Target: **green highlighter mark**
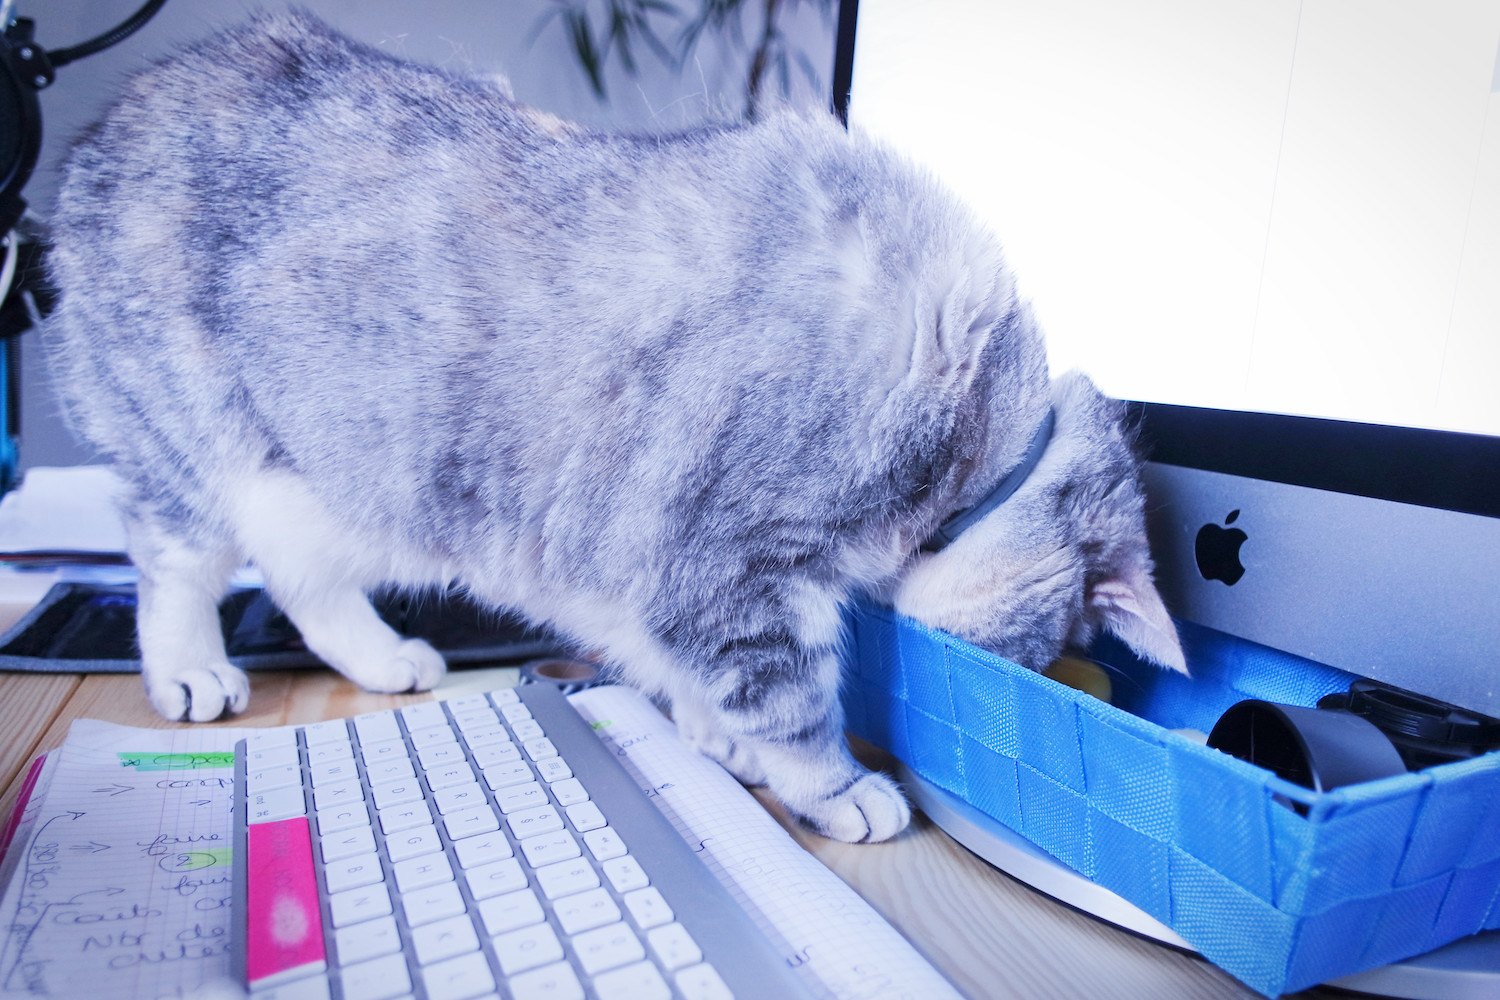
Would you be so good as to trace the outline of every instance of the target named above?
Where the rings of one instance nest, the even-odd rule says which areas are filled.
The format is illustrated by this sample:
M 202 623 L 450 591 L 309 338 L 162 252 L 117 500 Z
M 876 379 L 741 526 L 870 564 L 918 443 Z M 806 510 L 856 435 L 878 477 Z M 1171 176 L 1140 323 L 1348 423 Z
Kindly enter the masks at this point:
M 232 848 L 205 848 L 165 854 L 160 856 L 157 861 L 157 866 L 164 871 L 171 873 L 180 873 L 230 865 L 232 861 Z
M 235 763 L 235 753 L 228 752 L 189 753 L 135 753 L 121 752 L 117 754 L 121 766 L 138 771 L 152 771 L 221 768 L 232 768 Z

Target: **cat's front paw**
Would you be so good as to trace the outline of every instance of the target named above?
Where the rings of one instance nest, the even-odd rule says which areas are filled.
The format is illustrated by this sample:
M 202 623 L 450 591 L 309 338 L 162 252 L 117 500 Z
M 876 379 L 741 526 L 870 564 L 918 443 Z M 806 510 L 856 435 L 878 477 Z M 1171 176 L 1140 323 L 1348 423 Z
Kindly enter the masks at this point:
M 142 669 L 148 698 L 155 709 L 168 721 L 206 722 L 243 711 L 249 704 L 249 682 L 245 673 L 227 662 L 217 662 L 202 666 L 163 670 Z
M 680 736 L 690 746 L 721 765 L 743 784 L 750 786 L 766 785 L 767 780 L 765 771 L 753 750 L 746 744 L 730 740 L 715 727 L 709 717 L 678 701 L 674 706 L 674 716 Z
M 390 657 L 380 665 L 361 664 L 357 669 L 344 671 L 348 677 L 368 691 L 386 693 L 429 690 L 441 680 L 446 672 L 446 664 L 442 656 L 428 643 L 419 639 L 406 639 L 397 643 Z
M 871 843 L 886 840 L 901 832 L 910 821 L 910 810 L 905 798 L 893 780 L 883 774 L 869 773 L 842 792 L 822 800 L 799 814 L 805 825 L 828 838 L 850 843 Z

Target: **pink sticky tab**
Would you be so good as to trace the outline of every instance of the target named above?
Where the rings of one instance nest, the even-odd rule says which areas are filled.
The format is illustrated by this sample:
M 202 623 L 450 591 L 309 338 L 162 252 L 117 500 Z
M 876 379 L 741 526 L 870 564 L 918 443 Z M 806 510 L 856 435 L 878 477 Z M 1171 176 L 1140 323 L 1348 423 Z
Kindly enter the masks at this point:
M 325 949 L 308 821 L 305 816 L 292 819 L 250 825 L 247 832 L 247 979 L 253 984 L 303 966 L 325 963 Z

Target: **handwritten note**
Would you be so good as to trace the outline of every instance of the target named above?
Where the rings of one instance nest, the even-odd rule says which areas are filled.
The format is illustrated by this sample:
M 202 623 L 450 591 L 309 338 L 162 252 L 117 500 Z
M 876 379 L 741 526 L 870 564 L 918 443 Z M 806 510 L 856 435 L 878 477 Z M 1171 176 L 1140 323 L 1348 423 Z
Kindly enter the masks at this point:
M 218 729 L 163 731 L 134 729 L 91 720 L 75 722 L 49 773 L 49 787 L 29 805 L 29 835 L 17 837 L 10 850 L 19 852 L 0 913 L 6 935 L 0 958 L 0 997 L 179 997 L 236 991 L 229 979 L 233 765 L 233 744 L 245 731 Z
M 602 686 L 570 696 L 570 700 L 688 841 L 817 995 L 845 1000 L 939 1000 L 960 995 L 885 919 L 826 867 L 800 847 L 728 773 L 681 742 L 672 723 L 634 690 Z

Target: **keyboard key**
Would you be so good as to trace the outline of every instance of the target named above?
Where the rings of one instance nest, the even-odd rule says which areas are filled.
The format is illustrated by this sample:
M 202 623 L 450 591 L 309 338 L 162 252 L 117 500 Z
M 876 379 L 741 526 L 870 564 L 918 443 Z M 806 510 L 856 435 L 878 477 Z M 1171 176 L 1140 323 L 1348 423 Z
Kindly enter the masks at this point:
M 285 820 L 305 815 L 306 809 L 303 791 L 300 787 L 294 787 L 247 795 L 247 819 L 249 824 L 259 824 Z
M 528 888 L 484 899 L 478 903 L 477 908 L 488 934 L 494 936 L 544 921 L 545 913 L 533 890 Z
M 521 750 L 517 745 L 507 739 L 503 742 L 495 741 L 471 748 L 475 762 L 483 769 L 493 767 L 497 765 L 514 763 L 521 761 Z
M 583 833 L 603 827 L 607 824 L 602 813 L 591 800 L 567 806 L 565 810 L 569 820 L 577 831 Z
M 414 733 L 433 726 L 446 726 L 448 721 L 441 703 L 434 701 L 404 706 L 399 711 L 408 731 Z
M 627 855 L 601 863 L 601 868 L 616 891 L 622 894 L 649 885 L 649 879 L 632 855 Z
M 484 778 L 491 789 L 498 790 L 532 781 L 534 776 L 529 766 L 519 759 L 518 751 L 514 760 L 485 766 L 483 772 Z
M 565 807 L 589 800 L 589 795 L 576 777 L 557 781 L 551 785 L 551 789 L 558 802 Z
M 494 728 L 499 724 L 499 719 L 494 710 L 487 707 L 456 714 L 454 721 L 460 731 L 465 733 Z
M 298 745 L 297 736 L 298 728 L 293 726 L 284 726 L 271 728 L 251 730 L 246 738 L 247 752 L 252 753 L 262 750 L 281 747 L 294 747 Z
M 395 713 L 387 711 L 378 711 L 357 715 L 353 718 L 354 728 L 362 745 L 401 739 L 401 733 Z
M 711 965 L 704 963 L 680 970 L 675 975 L 674 979 L 685 1000 L 734 1000 L 732 992 Z
M 518 703 L 519 699 L 519 693 L 513 688 L 503 688 L 489 693 L 489 697 L 491 702 L 498 708 L 502 708 L 506 705 Z
M 552 742 L 546 738 L 540 738 L 522 742 L 522 746 L 531 760 L 535 761 L 550 757 L 558 756 L 558 752 Z
M 307 760 L 310 765 L 325 763 L 340 760 L 353 760 L 353 754 L 352 745 L 348 739 L 343 739 L 308 748 L 307 753 Z
M 507 984 L 515 1000 L 583 1000 L 585 993 L 572 967 L 565 961 L 515 975 Z
M 445 815 L 456 812 L 462 809 L 476 806 L 487 805 L 488 801 L 483 789 L 475 780 L 467 783 L 434 791 L 433 802 L 440 814 Z
M 482 694 L 475 694 L 449 699 L 445 702 L 450 712 L 456 716 L 462 713 L 488 707 L 490 701 Z
M 424 967 L 421 973 L 428 1000 L 466 1000 L 490 993 L 495 989 L 494 977 L 484 953 L 476 951 Z
M 341 965 L 348 965 L 400 951 L 402 946 L 396 922 L 393 916 L 387 916 L 366 921 L 337 929 L 335 933 L 335 944 L 338 961 Z
M 364 788 L 357 778 L 313 788 L 314 808 L 320 812 L 347 804 L 362 801 L 364 796 Z
M 494 861 L 512 857 L 513 850 L 508 839 L 497 831 L 456 841 L 454 847 L 461 868 L 469 869 Z
M 358 770 L 352 758 L 346 759 L 337 759 L 312 765 L 309 771 L 313 787 L 317 788 L 358 779 Z
M 503 971 L 507 976 L 556 961 L 563 957 L 563 948 L 550 925 L 544 922 L 497 936 L 493 939 L 495 953 Z
M 530 866 L 534 868 L 577 857 L 582 853 L 575 838 L 566 830 L 555 831 L 528 837 L 520 841 L 521 852 Z
M 519 839 L 564 829 L 563 822 L 555 807 L 549 806 L 519 811 L 507 817 L 507 824 L 513 836 Z
M 450 744 L 456 744 L 457 738 L 453 731 L 445 725 L 437 727 L 424 729 L 409 734 L 412 744 L 419 749 L 430 746 Z
M 641 960 L 645 957 L 644 948 L 633 929 L 622 921 L 573 936 L 571 940 L 580 964 L 586 973 L 594 975 L 605 970 Z
M 701 962 L 703 956 L 697 944 L 681 924 L 675 922 L 649 930 L 646 936 L 651 949 L 662 965 L 669 971 Z
M 408 750 L 404 741 L 398 740 L 390 740 L 378 743 L 366 743 L 361 745 L 361 758 L 368 768 L 382 761 L 398 759 L 403 760 L 408 760 Z
M 540 724 L 530 719 L 513 722 L 511 727 L 516 739 L 522 742 L 523 746 L 529 742 L 542 740 L 545 734 Z
M 442 818 L 444 825 L 450 839 L 456 841 L 472 836 L 493 832 L 499 829 L 499 818 L 489 806 L 485 806 L 459 811 Z
M 588 860 L 580 858 L 554 863 L 535 870 L 537 884 L 549 900 L 555 900 L 570 894 L 594 888 L 600 885 L 599 876 Z
M 402 893 L 435 885 L 444 882 L 452 881 L 454 876 L 446 854 L 439 852 L 424 855 L 406 860 L 393 865 L 392 872 L 398 892 Z
M 411 929 L 412 946 L 419 964 L 426 965 L 459 955 L 479 950 L 479 941 L 472 922 L 466 913 Z
M 269 745 L 258 748 L 248 746 L 245 756 L 247 773 L 258 770 L 289 765 L 300 765 L 301 758 L 295 740 L 291 744 Z
M 358 854 L 375 852 L 376 847 L 372 832 L 369 827 L 358 827 L 319 838 L 323 860 L 325 864 L 345 859 Z
M 476 781 L 473 770 L 467 761 L 457 761 L 425 772 L 425 776 L 429 787 L 435 791 Z
M 402 895 L 402 908 L 408 925 L 417 926 L 465 912 L 465 902 L 456 882 L 448 881 L 426 888 L 406 893 Z
M 649 962 L 642 962 L 595 977 L 594 986 L 600 1000 L 669 1000 L 671 991 L 654 965 Z
M 621 912 L 609 893 L 603 887 L 564 897 L 556 903 L 554 909 L 561 927 L 565 933 L 571 935 L 618 921 L 621 917 Z
M 261 766 L 254 770 L 246 770 L 246 787 L 249 795 L 253 795 L 284 788 L 295 787 L 300 789 L 302 782 L 302 771 L 300 763 L 293 762 L 279 765 Z
M 509 733 L 498 726 L 491 729 L 477 730 L 463 734 L 463 742 L 470 748 L 471 752 L 484 747 L 513 745 Z M 481 766 L 485 766 L 482 762 Z
M 394 1000 L 411 991 L 411 982 L 404 954 L 397 953 L 343 968 L 340 975 L 345 1000 Z
M 408 779 L 415 777 L 415 771 L 410 761 L 406 756 L 383 759 L 373 764 L 366 763 L 366 770 L 367 780 L 373 785 L 399 780 Z
M 324 810 L 318 811 L 316 818 L 320 835 L 327 835 L 362 826 L 369 827 L 371 823 L 367 806 L 362 801 Z
M 444 765 L 464 761 L 466 758 L 463 750 L 457 743 L 453 742 L 434 746 L 423 747 L 417 751 L 417 758 L 424 771 L 440 767 Z
M 572 777 L 573 773 L 568 764 L 558 756 L 537 762 L 537 772 L 543 780 L 549 783 Z
M 627 909 L 638 926 L 644 929 L 649 929 L 674 920 L 675 916 L 669 905 L 655 887 L 648 887 L 625 893 L 622 897 Z
M 623 856 L 626 852 L 626 847 L 612 827 L 605 827 L 589 831 L 583 835 L 585 843 L 596 860 L 604 861 Z
M 330 1000 L 331 993 L 326 972 L 314 975 L 302 977 L 292 981 L 258 989 L 253 994 L 251 1000 Z
M 378 810 L 419 800 L 425 796 L 419 780 L 414 777 L 406 779 L 375 785 L 370 789 L 374 805 Z
M 549 801 L 546 792 L 538 782 L 532 781 L 521 785 L 517 785 L 495 790 L 495 803 L 502 813 L 509 814 L 547 805 Z
M 517 701 L 502 705 L 499 710 L 509 724 L 532 719 L 532 712 L 523 702 Z
M 345 720 L 328 720 L 309 724 L 302 727 L 306 745 L 312 747 L 322 744 L 340 741 L 347 741 L 349 737 L 349 731 Z
M 422 855 L 441 850 L 442 843 L 434 825 L 428 825 L 411 828 L 386 837 L 386 854 L 391 862 L 402 862 Z
M 465 878 L 473 898 L 480 900 L 526 887 L 527 879 L 517 859 L 509 858 L 465 871 Z
M 379 857 L 373 854 L 360 855 L 325 866 L 324 873 L 328 893 L 336 893 L 382 881 L 383 875 Z
M 331 920 L 336 929 L 362 921 L 391 914 L 393 910 L 388 890 L 383 882 L 329 895 Z
M 430 810 L 424 800 L 378 810 L 378 814 L 382 830 L 387 836 L 420 826 L 431 824 L 433 820 Z
M 407 732 L 413 732 L 433 726 L 448 726 L 450 715 L 443 711 L 443 702 L 420 702 L 415 705 L 406 705 L 401 707 L 401 719 L 407 726 Z

